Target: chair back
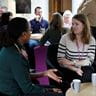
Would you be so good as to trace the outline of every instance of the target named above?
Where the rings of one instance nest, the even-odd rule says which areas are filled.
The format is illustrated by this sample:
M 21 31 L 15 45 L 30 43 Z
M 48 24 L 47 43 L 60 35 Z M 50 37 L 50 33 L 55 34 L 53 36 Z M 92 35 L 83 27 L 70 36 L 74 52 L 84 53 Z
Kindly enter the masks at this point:
M 47 70 L 47 66 L 46 62 L 47 56 L 47 46 L 43 46 L 39 45 L 41 46 L 36 46 L 34 49 L 35 62 L 35 66 L 36 72 L 41 72 Z M 48 77 L 41 77 L 37 79 L 39 81 L 40 85 L 49 85 L 49 81 Z

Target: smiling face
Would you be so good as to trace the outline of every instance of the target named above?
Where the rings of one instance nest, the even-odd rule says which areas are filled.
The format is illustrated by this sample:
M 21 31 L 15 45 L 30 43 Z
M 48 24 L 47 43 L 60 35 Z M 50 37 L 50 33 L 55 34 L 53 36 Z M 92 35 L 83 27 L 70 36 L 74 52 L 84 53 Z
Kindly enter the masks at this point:
M 78 20 L 73 18 L 72 21 L 72 29 L 75 35 L 79 35 L 82 34 L 84 27 L 83 23 Z
M 41 17 L 42 15 L 42 9 L 38 8 L 37 8 L 35 12 L 35 15 L 37 15 Z

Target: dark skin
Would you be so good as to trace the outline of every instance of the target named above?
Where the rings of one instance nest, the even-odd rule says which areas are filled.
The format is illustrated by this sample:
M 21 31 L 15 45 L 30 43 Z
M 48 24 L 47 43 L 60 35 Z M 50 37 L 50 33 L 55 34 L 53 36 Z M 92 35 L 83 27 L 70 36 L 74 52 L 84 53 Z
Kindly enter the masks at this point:
M 56 69 L 50 69 L 42 72 L 34 73 L 30 73 L 30 77 L 33 78 L 43 77 L 46 76 L 54 80 L 59 83 L 63 82 L 62 81 L 62 77 L 58 76 L 55 74 L 58 70 Z M 25 43 L 29 40 L 31 34 L 29 33 L 31 32 L 23 32 L 21 36 L 19 37 L 18 42 L 23 45 Z M 62 92 L 61 89 L 55 88 L 53 88 L 50 90 L 58 93 L 61 93 Z M 26 52 L 21 53 L 26 56 Z
M 58 70 L 56 69 L 51 69 L 47 70 L 43 72 L 34 73 L 30 73 L 30 76 L 33 78 L 43 77 L 46 76 L 54 80 L 59 83 L 63 82 L 62 81 L 62 77 L 60 77 L 55 74 Z

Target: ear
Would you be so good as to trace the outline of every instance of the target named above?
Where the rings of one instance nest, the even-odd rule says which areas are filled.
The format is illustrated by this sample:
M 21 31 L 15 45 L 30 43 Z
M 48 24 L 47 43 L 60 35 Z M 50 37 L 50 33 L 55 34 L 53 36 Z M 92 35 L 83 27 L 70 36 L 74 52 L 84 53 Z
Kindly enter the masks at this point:
M 26 32 L 23 32 L 22 35 L 26 35 Z
M 26 34 L 28 33 L 24 32 L 22 33 L 22 37 L 26 38 Z

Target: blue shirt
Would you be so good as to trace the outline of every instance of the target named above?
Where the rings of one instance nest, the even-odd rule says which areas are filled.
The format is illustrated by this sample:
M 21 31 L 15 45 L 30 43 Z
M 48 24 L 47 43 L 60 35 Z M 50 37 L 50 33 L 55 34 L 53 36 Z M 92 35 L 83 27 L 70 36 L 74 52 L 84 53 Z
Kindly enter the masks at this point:
M 40 28 L 44 28 L 47 29 L 48 27 L 48 21 L 47 21 L 43 19 L 42 18 L 40 22 L 38 21 L 35 20 L 37 19 L 33 19 L 30 21 L 32 32 L 33 33 L 41 33 L 40 30 Z

